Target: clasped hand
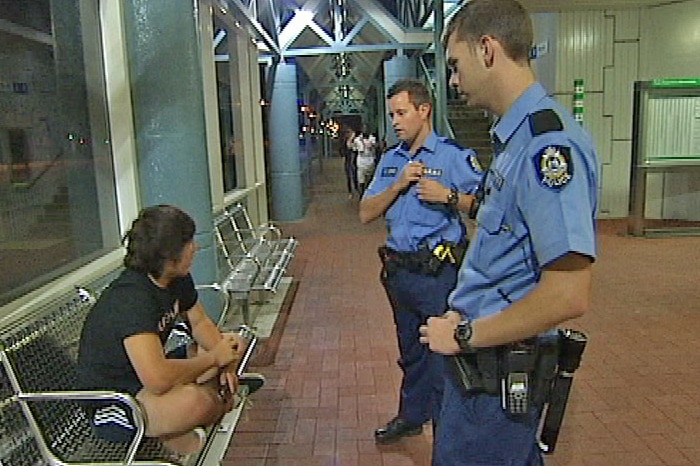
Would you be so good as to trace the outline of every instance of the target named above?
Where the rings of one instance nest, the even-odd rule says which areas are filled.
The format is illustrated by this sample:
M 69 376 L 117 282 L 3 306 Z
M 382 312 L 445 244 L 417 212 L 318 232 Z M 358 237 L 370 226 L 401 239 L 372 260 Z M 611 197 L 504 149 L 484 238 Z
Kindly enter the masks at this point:
M 237 393 L 238 381 L 236 374 L 238 362 L 246 344 L 245 339 L 239 335 L 234 333 L 230 334 L 222 334 L 222 338 L 213 350 L 213 354 L 218 367 L 221 369 L 219 375 L 219 382 L 221 386 L 227 386 L 231 393 Z
M 411 183 L 418 182 L 418 187 L 417 194 L 420 200 L 428 202 L 434 202 L 445 203 L 450 190 L 437 181 L 423 176 L 426 167 L 424 163 L 417 161 L 413 161 L 404 166 L 401 177 L 399 178 L 398 185 L 399 189 L 406 189 Z
M 419 327 L 420 337 L 420 342 L 424 344 L 428 344 L 431 351 L 442 354 L 449 355 L 460 353 L 460 348 L 454 337 L 454 332 L 457 325 L 461 320 L 460 314 L 454 311 L 448 311 L 440 317 L 429 317 L 426 324 Z

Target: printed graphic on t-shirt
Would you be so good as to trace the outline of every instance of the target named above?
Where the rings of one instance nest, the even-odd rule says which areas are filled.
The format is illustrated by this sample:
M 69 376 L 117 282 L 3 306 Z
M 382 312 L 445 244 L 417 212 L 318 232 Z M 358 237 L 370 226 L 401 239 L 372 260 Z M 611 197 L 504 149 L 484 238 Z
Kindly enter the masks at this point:
M 175 320 L 179 314 L 179 300 L 176 300 L 173 304 L 173 306 L 171 310 L 163 315 L 160 320 L 158 324 L 158 331 L 163 332 L 170 327 Z

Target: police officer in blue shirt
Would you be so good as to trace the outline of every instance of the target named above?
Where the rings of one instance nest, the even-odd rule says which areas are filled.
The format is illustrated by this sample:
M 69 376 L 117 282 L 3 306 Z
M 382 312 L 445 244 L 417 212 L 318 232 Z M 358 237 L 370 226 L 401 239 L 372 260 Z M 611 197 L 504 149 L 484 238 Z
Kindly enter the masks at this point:
M 535 78 L 529 63 L 529 52 L 533 39 L 531 20 L 526 10 L 515 0 L 473 0 L 461 7 L 448 26 L 445 36 L 451 84 L 457 86 L 469 104 L 490 110 L 500 118 L 492 130 L 495 155 L 479 193 L 484 195 L 477 216 L 477 231 L 459 273 L 457 286 L 449 298 L 450 310 L 444 316 L 430 319 L 421 329 L 421 340 L 436 352 L 448 355 L 488 354 L 492 350 L 543 335 L 559 324 L 582 315 L 589 308 L 592 264 L 596 256 L 597 160 L 591 139 L 568 112 L 549 96 Z M 469 392 L 456 376 L 448 376 L 433 453 L 433 465 L 543 465 L 536 439 L 540 410 L 536 407 L 521 417 L 505 411 L 504 391 L 511 388 L 503 383 L 498 394 Z
M 399 364 L 403 372 L 398 415 L 374 433 L 377 443 L 392 443 L 404 436 L 421 434 L 423 424 L 432 418 L 435 424 L 444 383 L 442 356 L 431 352 L 419 340 L 419 328 L 431 316 L 442 315 L 447 305 L 447 296 L 456 283 L 457 268 L 466 245 L 466 229 L 458 211 L 468 209 L 481 176 L 475 151 L 463 149 L 455 143 L 434 133 L 431 122 L 432 106 L 430 94 L 424 84 L 415 80 L 400 80 L 388 90 L 388 101 L 393 127 L 401 143 L 384 154 L 360 205 L 359 214 L 361 222 L 366 223 L 384 215 L 387 227 L 387 244 L 379 250 L 383 262 L 382 281 L 393 309 L 400 352 Z

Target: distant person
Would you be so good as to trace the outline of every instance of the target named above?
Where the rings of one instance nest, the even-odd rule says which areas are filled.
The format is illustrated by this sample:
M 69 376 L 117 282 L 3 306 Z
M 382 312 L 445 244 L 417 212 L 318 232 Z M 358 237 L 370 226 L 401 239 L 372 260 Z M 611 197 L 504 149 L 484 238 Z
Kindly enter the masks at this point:
M 143 209 L 125 236 L 126 246 L 125 269 L 104 291 L 87 317 L 81 336 L 78 361 L 78 378 L 81 388 L 124 392 L 132 395 L 141 403 L 147 419 L 146 436 L 159 438 L 174 452 L 187 454 L 199 451 L 204 445 L 204 431 L 200 428 L 214 423 L 233 407 L 233 395 L 237 389 L 236 367 L 245 341 L 234 335 L 222 334 L 208 316 L 199 300 L 190 271 L 194 255 L 198 247 L 194 240 L 195 224 L 187 214 L 173 206 L 159 205 Z M 128 441 L 135 431 L 133 420 L 121 405 L 105 401 L 90 404 L 91 421 L 98 435 L 113 441 Z M 185 359 L 166 358 L 164 344 L 177 320 L 187 321 L 194 338 L 202 350 L 192 357 Z
M 344 160 L 344 167 L 346 178 L 346 182 L 348 194 L 348 198 L 352 198 L 354 193 L 359 192 L 358 186 L 356 161 L 357 155 L 354 144 L 355 134 L 354 130 L 349 129 L 345 131 L 344 136 L 340 144 L 340 153 Z
M 371 181 L 374 172 L 375 164 L 375 154 L 377 142 L 375 136 L 369 133 L 364 132 L 359 135 L 362 141 L 361 150 L 358 154 L 357 163 L 357 177 L 360 196 L 362 196 L 366 188 Z
M 446 138 L 437 136 L 432 128 L 432 102 L 430 93 L 422 82 L 414 80 L 400 80 L 388 90 L 388 106 L 393 128 L 401 143 L 383 155 L 372 181 L 360 202 L 359 217 L 363 224 L 384 216 L 387 227 L 386 245 L 379 249 L 382 265 L 382 281 L 392 307 L 397 334 L 400 358 L 398 362 L 403 374 L 397 415 L 374 433 L 377 443 L 392 443 L 404 437 L 421 433 L 423 424 L 431 419 L 439 425 L 438 417 L 444 379 L 442 356 L 432 352 L 419 342 L 419 328 L 431 316 L 442 315 L 447 304 L 447 296 L 456 283 L 457 270 L 466 245 L 466 228 L 458 211 L 467 211 L 481 176 L 474 151 L 464 149 Z

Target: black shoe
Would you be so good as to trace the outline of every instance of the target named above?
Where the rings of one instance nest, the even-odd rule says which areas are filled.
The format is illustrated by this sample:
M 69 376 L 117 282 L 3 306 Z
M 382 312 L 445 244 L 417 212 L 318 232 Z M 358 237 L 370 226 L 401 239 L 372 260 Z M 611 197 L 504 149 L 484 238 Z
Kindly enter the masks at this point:
M 266 381 L 265 377 L 261 374 L 257 373 L 246 372 L 238 376 L 238 381 L 240 386 L 246 386 L 248 390 L 248 395 L 252 394 L 259 390 L 264 385 Z
M 377 443 L 386 444 L 395 442 L 406 436 L 412 436 L 421 434 L 423 429 L 422 425 L 418 425 L 412 424 L 404 420 L 397 416 L 395 418 L 388 422 L 386 426 L 380 428 L 375 431 L 375 440 Z

